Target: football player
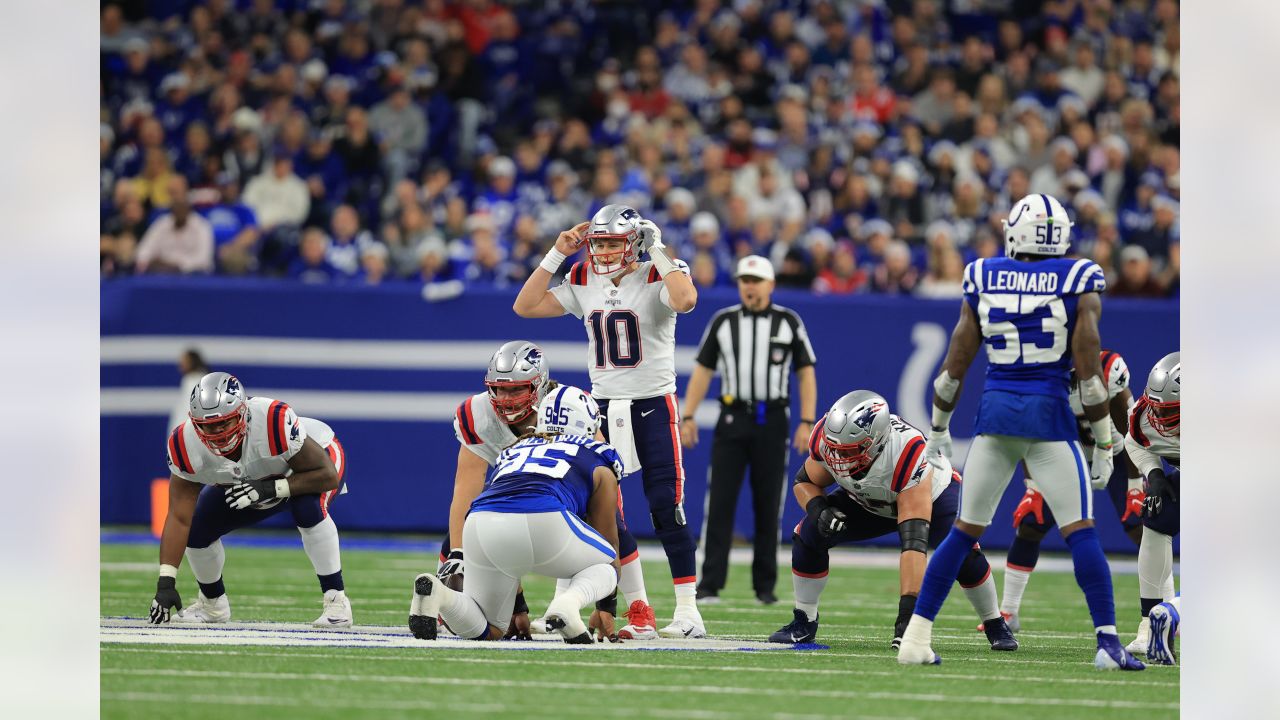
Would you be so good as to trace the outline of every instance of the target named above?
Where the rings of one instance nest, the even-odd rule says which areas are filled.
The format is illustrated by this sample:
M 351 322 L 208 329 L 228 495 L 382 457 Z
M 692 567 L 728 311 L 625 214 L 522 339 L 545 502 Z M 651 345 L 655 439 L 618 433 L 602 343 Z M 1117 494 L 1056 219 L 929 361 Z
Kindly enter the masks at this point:
M 1026 479 L 1027 490 L 1014 512 L 1013 524 L 1017 531 L 1008 552 L 1001 609 L 1002 614 L 1016 633 L 1020 626 L 1019 612 L 1021 601 L 1030 577 L 1038 561 L 1041 540 L 1056 523 L 1051 510 L 1044 507 L 1043 495 L 1030 477 Z M 1126 456 L 1122 442 L 1113 444 L 1114 469 L 1106 490 L 1127 533 L 1137 546 L 1142 541 L 1141 517 L 1145 495 L 1139 473 Z M 1128 414 L 1134 403 L 1129 387 L 1130 373 L 1124 360 L 1118 353 L 1103 350 L 1100 359 L 1104 382 L 1108 395 L 1108 409 L 1112 422 L 1112 438 L 1124 437 L 1128 427 Z M 1092 452 L 1094 443 L 1084 411 L 1078 379 L 1073 367 L 1071 372 L 1070 403 L 1077 422 L 1080 442 L 1088 457 Z
M 838 544 L 866 540 L 897 531 L 900 541 L 900 601 L 891 647 L 897 647 L 917 601 L 928 549 L 941 543 L 955 519 L 959 501 L 959 476 L 943 456 L 925 457 L 925 439 L 919 431 L 891 413 L 885 398 L 868 390 L 857 390 L 842 396 L 816 425 L 810 436 L 809 457 L 795 477 L 794 496 L 807 515 L 793 530 L 792 571 L 796 603 L 792 622 L 770 636 L 769 641 L 784 643 L 813 642 L 818 631 L 818 600 L 828 578 L 830 548 Z M 975 542 L 960 568 L 958 579 L 982 619 L 992 650 L 1015 651 L 1018 644 L 998 611 L 996 589 L 987 560 Z M 834 493 L 826 494 L 832 483 L 840 485 Z
M 328 509 L 336 496 L 346 492 L 344 450 L 329 426 L 317 420 L 298 416 L 286 403 L 264 397 L 250 397 L 238 379 L 224 371 L 205 374 L 190 394 L 188 419 L 173 430 L 168 440 L 169 504 L 160 546 L 158 587 L 150 609 L 150 622 L 220 623 L 230 620 L 231 610 L 223 582 L 224 550 L 220 538 L 233 530 L 250 526 L 287 510 L 294 519 L 323 593 L 323 613 L 312 623 L 319 627 L 351 627 L 352 609 L 344 590 L 337 530 Z M 184 550 L 199 587 L 196 601 L 184 608 L 175 585 Z
M 1180 353 L 1174 352 L 1161 359 L 1150 372 L 1144 393 L 1133 409 L 1124 443 L 1129 455 L 1145 479 L 1147 492 L 1143 517 L 1143 533 L 1139 553 L 1139 583 L 1141 607 L 1144 615 L 1137 637 L 1127 648 L 1132 652 L 1147 652 L 1149 658 L 1163 663 L 1162 655 L 1152 656 L 1154 646 L 1153 610 L 1163 601 L 1171 601 L 1174 595 L 1172 543 L 1180 528 L 1179 496 L 1180 490 Z
M 673 621 L 656 634 L 667 637 L 703 637 L 707 633 L 695 600 L 696 563 L 694 539 L 685 521 L 682 456 L 679 434 L 674 362 L 676 314 L 692 310 L 698 298 L 686 264 L 668 255 L 657 226 L 630 207 L 614 204 L 601 208 L 591 220 L 561 233 L 541 264 L 527 279 L 513 306 L 521 317 L 548 318 L 570 313 L 581 319 L 588 337 L 588 362 L 593 396 L 605 414 L 604 436 L 623 458 L 624 472 L 640 471 L 653 525 L 667 556 L 677 598 Z M 628 625 L 617 633 L 623 638 L 652 636 L 654 618 L 637 568 L 623 564 L 619 586 L 628 605 Z M 564 282 L 550 291 L 547 286 L 554 272 L 586 242 L 588 259 L 572 266 Z M 650 259 L 641 263 L 640 259 L 647 252 Z
M 618 541 L 615 520 L 621 462 L 615 449 L 594 439 L 602 414 L 593 399 L 579 388 L 562 385 L 546 396 L 538 407 L 536 431 L 527 432 L 502 452 L 487 486 L 472 503 L 464 523 L 462 548 L 467 552 L 468 568 L 464 589 L 458 593 L 433 574 L 418 575 L 408 621 L 415 638 L 436 640 L 438 616 L 461 638 L 496 641 L 504 636 L 522 576 L 532 573 L 570 581 L 553 599 L 542 621 L 568 643 L 588 644 L 593 641 L 579 614 L 582 607 L 595 602 L 599 611 L 616 612 L 617 562 Z
M 1093 526 L 1091 484 L 1100 490 L 1112 476 L 1114 439 L 1108 411 L 1108 393 L 1102 378 L 1098 324 L 1105 281 L 1103 270 L 1091 260 L 1066 258 L 1072 222 L 1058 200 L 1039 193 L 1021 198 L 1005 221 L 1006 257 L 975 260 L 965 268 L 961 311 L 941 372 L 934 383 L 933 407 L 927 452 L 951 456 L 949 425 L 963 379 L 980 347 L 986 345 L 989 364 L 977 416 L 976 431 L 966 462 L 966 485 L 957 522 L 929 560 L 918 601 L 897 654 L 902 664 L 935 664 L 941 661 L 931 648 L 932 624 L 971 548 L 988 525 L 1018 462 L 1024 462 L 1055 516 L 1072 553 L 1076 579 L 1084 593 L 1092 617 L 1097 645 L 1094 663 L 1100 669 L 1142 670 L 1146 667 L 1121 645 L 1116 630 L 1111 572 Z M 1078 372 L 1084 412 L 1095 442 L 1090 465 L 1085 462 L 1068 396 L 1071 361 Z

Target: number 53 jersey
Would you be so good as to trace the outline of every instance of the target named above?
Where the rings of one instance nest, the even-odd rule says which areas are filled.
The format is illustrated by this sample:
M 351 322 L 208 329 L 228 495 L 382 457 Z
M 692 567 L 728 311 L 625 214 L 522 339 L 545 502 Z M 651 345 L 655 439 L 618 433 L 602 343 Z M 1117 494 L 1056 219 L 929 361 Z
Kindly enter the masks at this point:
M 651 262 L 638 263 L 638 268 L 621 279 L 616 287 L 610 279 L 594 273 L 587 262 L 579 262 L 572 267 L 562 284 L 551 290 L 566 312 L 582 319 L 588 336 L 588 367 L 592 386 L 591 395 L 598 399 L 643 399 L 674 393 L 676 388 L 674 363 L 676 312 L 670 308 L 668 290 Z M 687 264 L 677 260 L 676 265 L 688 275 Z
M 1026 261 L 1005 257 L 977 259 L 965 268 L 963 284 L 964 299 L 978 319 L 989 362 L 977 426 L 977 433 L 1014 435 L 1049 440 L 1076 440 L 1077 430 L 1068 399 L 1070 383 L 1071 343 L 1079 297 L 1086 293 L 1102 293 L 1106 287 L 1105 275 L 1099 265 L 1088 259 L 1060 258 Z

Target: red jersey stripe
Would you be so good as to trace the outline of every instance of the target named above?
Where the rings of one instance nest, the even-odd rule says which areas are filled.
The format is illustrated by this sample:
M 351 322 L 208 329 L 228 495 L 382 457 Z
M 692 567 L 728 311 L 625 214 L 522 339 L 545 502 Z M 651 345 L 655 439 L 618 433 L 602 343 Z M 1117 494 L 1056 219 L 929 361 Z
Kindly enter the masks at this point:
M 472 414 L 470 408 L 470 398 L 459 405 L 456 415 L 465 444 L 479 444 L 483 441 L 474 430 L 472 420 Z
M 917 436 L 909 440 L 898 460 L 895 470 L 892 486 L 893 492 L 901 492 L 905 487 L 915 469 L 924 450 L 925 442 L 921 437 Z

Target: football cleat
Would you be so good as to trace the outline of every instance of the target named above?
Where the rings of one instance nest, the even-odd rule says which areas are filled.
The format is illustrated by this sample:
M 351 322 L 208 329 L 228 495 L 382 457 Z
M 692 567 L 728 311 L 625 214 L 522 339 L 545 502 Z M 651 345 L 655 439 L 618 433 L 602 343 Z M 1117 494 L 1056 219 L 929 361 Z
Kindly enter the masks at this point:
M 619 639 L 628 640 L 642 640 L 655 639 L 659 637 L 656 627 L 656 618 L 652 607 L 643 600 L 634 600 L 625 612 L 628 623 L 617 632 Z
M 1171 603 L 1163 602 L 1150 611 L 1150 640 L 1146 656 L 1151 663 L 1165 665 L 1176 665 L 1175 637 L 1180 623 L 1180 613 Z
M 585 624 L 581 620 L 580 611 L 572 602 L 562 597 L 558 597 L 549 604 L 547 612 L 543 619 L 548 630 L 560 634 L 566 644 L 594 644 Z
M 552 633 L 554 631 L 547 627 L 545 620 L 542 618 L 536 618 L 530 620 L 530 635 L 539 635 Z
M 1118 636 L 1110 634 L 1097 633 L 1098 648 L 1094 663 L 1098 669 L 1111 670 L 1139 671 L 1145 669 L 1145 665 L 1121 645 Z
M 438 618 L 443 588 L 440 580 L 433 574 L 425 573 L 416 576 L 414 594 L 411 604 L 409 619 L 409 627 L 414 637 L 423 640 L 436 640 L 438 633 Z
M 197 600 L 179 612 L 172 615 L 171 622 L 178 623 L 224 623 L 230 621 L 231 613 L 228 597 L 225 593 L 214 599 L 208 598 L 200 591 L 197 596 Z
M 721 601 L 717 590 L 698 588 L 696 594 L 696 601 L 700 604 L 715 604 Z
M 329 590 L 324 593 L 323 600 L 323 612 L 312 624 L 316 627 L 334 627 L 347 628 L 352 627 L 353 623 L 351 604 L 344 591 L 340 590 Z
M 1016 651 L 1019 646 L 1010 626 L 1003 616 L 983 622 L 983 629 L 993 651 Z
M 1016 633 L 1020 631 L 1020 618 L 1018 614 L 1001 611 L 1001 616 L 1005 621 L 1010 631 Z M 979 623 L 975 629 L 980 632 L 984 632 L 986 629 L 985 623 Z
M 1136 637 L 1126 648 L 1130 653 L 1137 654 L 1147 654 L 1150 638 L 1150 619 L 1145 617 L 1141 620 Z
M 801 643 L 811 643 L 815 641 L 818 628 L 818 619 L 810 621 L 803 610 L 796 608 L 793 612 L 793 621 L 772 634 L 768 639 L 769 642 L 790 644 Z
M 671 623 L 658 631 L 659 636 L 666 638 L 703 638 L 707 636 L 706 630 L 700 614 L 696 608 L 678 608 L 675 612 Z
M 942 659 L 928 645 L 914 642 L 902 642 L 898 649 L 897 658 L 898 664 L 911 665 L 941 665 Z

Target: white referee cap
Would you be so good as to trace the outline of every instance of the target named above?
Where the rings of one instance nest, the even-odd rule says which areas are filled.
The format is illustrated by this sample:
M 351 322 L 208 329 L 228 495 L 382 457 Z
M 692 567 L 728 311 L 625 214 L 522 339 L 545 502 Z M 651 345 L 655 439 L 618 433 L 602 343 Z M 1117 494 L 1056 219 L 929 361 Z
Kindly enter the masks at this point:
M 749 276 L 771 281 L 775 279 L 774 268 L 768 259 L 758 255 L 750 255 L 741 259 L 738 264 L 735 277 Z

